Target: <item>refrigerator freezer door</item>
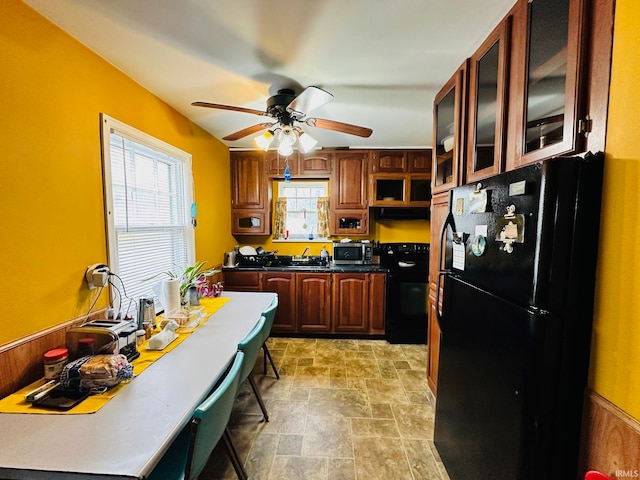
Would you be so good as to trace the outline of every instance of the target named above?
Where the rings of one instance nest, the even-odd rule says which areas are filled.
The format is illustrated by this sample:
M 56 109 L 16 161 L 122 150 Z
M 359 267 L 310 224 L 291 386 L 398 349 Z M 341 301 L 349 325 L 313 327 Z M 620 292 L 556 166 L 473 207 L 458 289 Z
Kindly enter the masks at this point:
M 544 318 L 488 293 L 458 279 L 447 276 L 445 280 L 445 294 L 443 308 L 438 393 L 436 405 L 435 444 L 452 480 L 510 480 L 536 477 L 523 476 L 532 464 L 528 456 L 535 455 L 535 445 L 540 441 L 536 427 L 536 400 L 544 349 L 547 326 Z

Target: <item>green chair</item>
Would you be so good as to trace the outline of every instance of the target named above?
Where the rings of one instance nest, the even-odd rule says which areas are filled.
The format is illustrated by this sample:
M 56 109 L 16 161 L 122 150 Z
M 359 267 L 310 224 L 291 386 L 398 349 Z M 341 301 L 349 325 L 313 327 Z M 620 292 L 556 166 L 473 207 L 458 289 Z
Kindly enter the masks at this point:
M 244 361 L 240 375 L 240 384 L 245 380 L 248 380 L 255 395 L 264 416 L 265 421 L 269 421 L 267 410 L 254 379 L 252 375 L 252 371 L 263 343 L 263 338 L 262 334 L 266 320 L 264 316 L 261 316 L 258 322 L 254 327 L 238 345 L 238 350 L 242 351 L 245 355 Z
M 269 351 L 266 343 L 270 335 L 274 321 L 278 304 L 278 297 L 276 296 L 267 309 L 262 314 L 266 319 L 263 331 L 263 344 L 262 346 L 264 354 L 264 375 L 267 375 L 267 359 L 268 359 L 277 379 L 281 378 L 280 377 L 276 367 Z
M 148 480 L 196 480 L 204 468 L 211 454 L 218 442 L 222 439 L 239 480 L 246 480 L 248 476 L 232 443 L 227 426 L 237 393 L 240 377 L 245 357 L 243 352 L 237 352 L 234 362 L 223 380 L 219 385 L 197 408 L 193 414 L 190 424 L 185 427 L 173 443 L 150 475 Z

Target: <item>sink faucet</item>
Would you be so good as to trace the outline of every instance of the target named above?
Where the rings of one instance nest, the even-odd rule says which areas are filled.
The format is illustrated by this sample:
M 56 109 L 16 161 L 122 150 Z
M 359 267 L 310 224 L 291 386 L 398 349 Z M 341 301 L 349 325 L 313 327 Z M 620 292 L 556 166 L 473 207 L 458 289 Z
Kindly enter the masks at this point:
M 305 255 L 307 252 L 308 250 L 309 252 L 310 248 L 308 245 L 304 250 L 302 254 L 301 253 L 301 257 L 305 257 Z

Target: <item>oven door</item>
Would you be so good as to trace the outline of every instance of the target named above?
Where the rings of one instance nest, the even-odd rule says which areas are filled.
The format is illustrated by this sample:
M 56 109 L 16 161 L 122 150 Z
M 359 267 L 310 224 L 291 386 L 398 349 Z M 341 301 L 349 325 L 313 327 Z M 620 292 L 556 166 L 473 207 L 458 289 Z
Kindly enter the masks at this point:
M 428 273 L 415 266 L 413 267 L 398 267 L 389 271 L 387 282 L 387 305 L 385 335 L 388 343 L 427 344 L 428 292 L 429 294 Z

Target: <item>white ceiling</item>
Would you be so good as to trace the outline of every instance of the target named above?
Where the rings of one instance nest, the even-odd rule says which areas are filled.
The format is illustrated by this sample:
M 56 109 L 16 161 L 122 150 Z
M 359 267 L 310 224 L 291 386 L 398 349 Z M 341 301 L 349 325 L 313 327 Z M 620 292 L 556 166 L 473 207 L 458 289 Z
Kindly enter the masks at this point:
M 371 147 L 390 148 L 431 146 L 433 97 L 462 62 L 471 55 L 512 6 L 516 0 L 132 0 L 23 0 L 29 5 L 184 115 L 219 139 L 238 130 L 266 121 L 265 117 L 244 113 L 191 106 L 192 101 L 201 101 L 238 106 L 264 111 L 267 98 L 282 87 L 294 87 L 297 93 L 311 84 L 330 91 L 335 98 L 309 115 L 372 128 L 374 134 L 366 138 L 303 126 L 324 147 Z M 237 141 L 224 143 L 230 147 L 253 147 L 253 135 Z

